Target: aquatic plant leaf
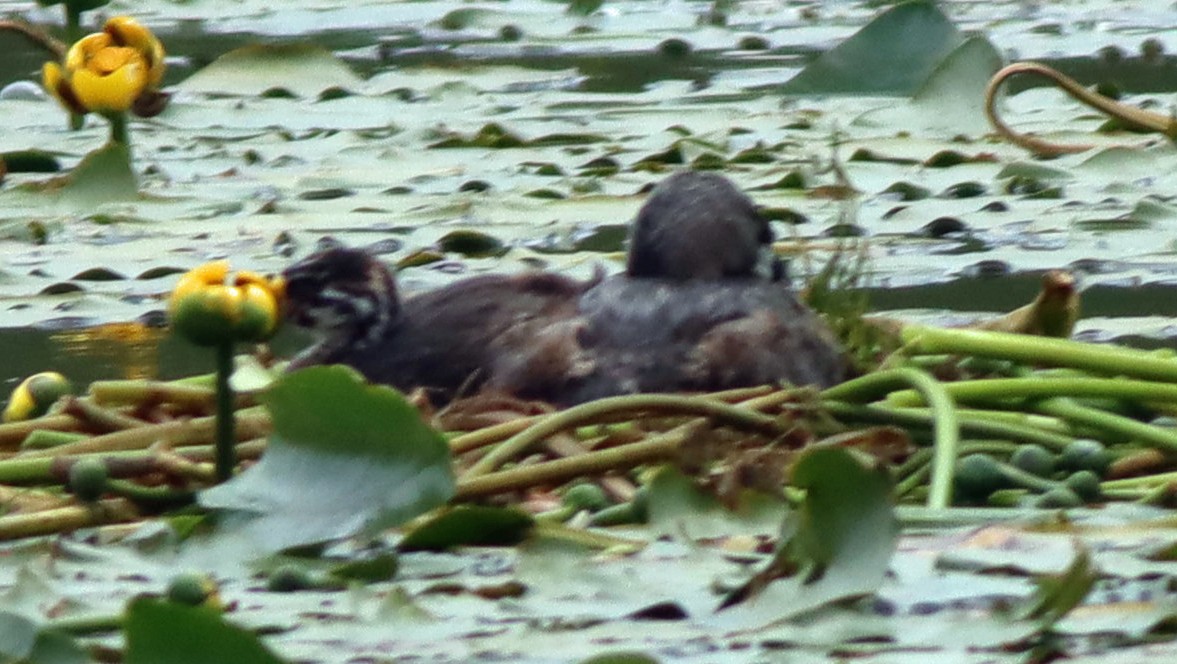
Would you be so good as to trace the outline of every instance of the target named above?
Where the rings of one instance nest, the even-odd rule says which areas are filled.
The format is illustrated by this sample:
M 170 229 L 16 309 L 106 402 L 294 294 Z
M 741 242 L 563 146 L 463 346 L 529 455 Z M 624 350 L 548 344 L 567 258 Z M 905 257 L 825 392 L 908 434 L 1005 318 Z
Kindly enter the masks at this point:
M 817 608 L 837 600 L 869 594 L 880 588 L 897 542 L 899 530 L 892 503 L 890 480 L 882 469 L 867 467 L 848 451 L 837 448 L 815 448 L 805 453 L 794 466 L 791 484 L 807 491 L 801 508 L 785 518 L 781 541 L 772 560 L 743 586 L 724 600 L 716 617 L 723 625 L 749 627 L 767 625 Z
M 455 253 L 472 258 L 497 257 L 506 253 L 510 249 L 502 240 L 489 234 L 475 230 L 462 229 L 449 232 L 437 240 L 436 246 L 440 251 L 448 253 Z
M 138 197 L 138 184 L 131 165 L 131 152 L 125 144 L 117 143 L 108 143 L 86 155 L 74 168 L 71 172 L 63 176 L 62 200 L 79 208 L 90 208 L 96 205 L 112 201 L 132 200 Z
M 25 150 L 11 151 L 0 153 L 0 162 L 10 173 L 25 172 L 57 172 L 61 170 L 60 164 L 54 155 L 42 150 Z
M 1099 572 L 1093 565 L 1090 556 L 1085 547 L 1080 547 L 1071 563 L 1063 573 L 1058 575 L 1045 575 L 1036 579 L 1037 590 L 1014 615 L 1020 619 L 1037 621 L 1044 629 L 1049 628 L 1082 602 L 1091 590 L 1096 582 Z
M 84 664 L 90 660 L 80 646 L 70 637 L 57 631 L 39 626 L 32 619 L 3 610 L 0 614 L 0 661 L 24 664 Z
M 463 545 L 490 546 L 509 546 L 522 541 L 530 531 L 535 522 L 531 516 L 517 509 L 471 505 L 467 506 L 457 506 L 434 516 L 410 531 L 397 547 L 404 551 L 415 551 L 419 550 L 440 551 Z
M 200 501 L 205 507 L 228 511 L 219 533 L 243 535 L 267 552 L 334 539 L 397 525 L 447 501 L 455 490 L 448 446 L 442 436 L 424 423 L 416 410 L 399 393 L 387 387 L 366 385 L 354 371 L 338 366 L 307 368 L 281 377 L 261 398 L 271 412 L 274 430 L 262 461 L 228 482 L 200 493 Z
M 256 96 L 278 87 L 300 97 L 315 97 L 328 88 L 358 88 L 362 82 L 348 67 L 328 50 L 310 44 L 261 44 L 247 46 L 230 51 L 177 85 L 180 90 L 197 93 L 247 96 Z
M 24 659 L 20 660 L 21 664 L 87 664 L 93 661 L 80 644 L 74 639 L 68 635 L 58 631 L 43 629 L 38 633 L 32 648 Z
M 816 59 L 783 85 L 781 92 L 790 95 L 803 95 L 849 93 L 906 96 L 913 94 L 944 58 L 963 42 L 963 36 L 933 2 L 916 0 L 897 5 L 881 14 L 848 39 Z
M 647 484 L 648 497 L 647 501 L 650 526 L 658 533 L 671 536 L 682 535 L 697 539 L 703 539 L 740 534 L 772 534 L 778 531 L 787 509 L 783 500 L 749 490 L 741 491 L 735 509 L 728 509 L 715 496 L 705 493 L 677 468 L 664 465 Z
M 580 664 L 659 664 L 660 660 L 641 652 L 634 652 L 627 651 L 623 652 L 613 652 L 596 655 L 587 659 L 581 660 Z
M 940 62 L 914 95 L 912 105 L 927 129 L 945 131 L 951 135 L 984 133 L 990 128 L 984 113 L 984 92 L 987 81 L 1004 65 L 1002 56 L 984 36 L 973 36 L 961 43 Z
M 162 661 L 171 664 L 205 664 L 209 662 L 233 662 L 237 664 L 281 664 L 285 661 L 276 656 L 251 632 L 225 622 L 220 612 L 203 607 L 192 607 L 152 598 L 142 597 L 131 601 L 126 618 L 126 664 L 157 664 Z
M 0 613 L 0 655 L 7 659 L 17 659 L 25 657 L 32 649 L 35 642 L 38 630 L 37 626 L 30 618 L 5 611 Z

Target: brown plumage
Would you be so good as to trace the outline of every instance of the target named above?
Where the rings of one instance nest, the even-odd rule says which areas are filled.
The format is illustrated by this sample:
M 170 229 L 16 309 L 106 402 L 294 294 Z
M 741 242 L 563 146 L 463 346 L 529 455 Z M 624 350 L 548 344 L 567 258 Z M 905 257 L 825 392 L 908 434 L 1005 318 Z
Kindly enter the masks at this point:
M 575 317 L 577 300 L 594 281 L 581 282 L 550 273 L 534 272 L 515 275 L 486 275 L 473 277 L 400 301 L 390 269 L 374 257 L 359 249 L 333 248 L 310 255 L 285 271 L 288 317 L 297 324 L 320 332 L 322 339 L 292 360 L 290 369 L 317 364 L 347 364 L 357 369 L 370 380 L 408 390 L 422 386 L 438 404 L 474 391 L 490 383 L 506 391 L 525 392 L 532 387 L 517 367 L 528 366 L 538 373 L 530 379 L 538 388 L 546 379 L 538 372 L 563 378 L 585 371 L 586 361 L 563 341 L 552 324 Z M 559 354 L 541 353 L 554 344 L 567 351 Z
M 611 395 L 644 392 L 706 391 L 779 382 L 828 386 L 845 379 L 846 365 L 841 350 L 823 321 L 796 298 L 774 262 L 773 278 L 759 277 L 756 270 L 770 257 L 771 228 L 747 197 L 721 176 L 686 172 L 670 177 L 656 188 L 634 222 L 626 274 L 582 282 L 547 273 L 477 276 L 400 302 L 391 273 L 382 263 L 360 250 L 332 248 L 310 256 L 285 271 L 289 315 L 297 324 L 320 330 L 325 338 L 292 361 L 291 368 L 322 363 L 345 363 L 358 369 L 371 380 L 407 389 L 424 386 L 439 403 L 484 388 L 565 405 Z

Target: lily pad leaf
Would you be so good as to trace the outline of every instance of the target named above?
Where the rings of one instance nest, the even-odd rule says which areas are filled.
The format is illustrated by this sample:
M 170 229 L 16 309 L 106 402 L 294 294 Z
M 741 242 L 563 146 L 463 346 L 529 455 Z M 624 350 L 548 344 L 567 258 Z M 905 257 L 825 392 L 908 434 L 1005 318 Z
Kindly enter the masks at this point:
M 535 522 L 531 516 L 517 509 L 482 506 L 458 506 L 443 512 L 421 524 L 405 536 L 397 548 L 406 551 L 420 550 L 439 551 L 462 545 L 493 546 L 509 546 L 519 543 L 527 536 Z
M 131 166 L 131 155 L 127 145 L 120 143 L 109 143 L 89 153 L 77 164 L 71 172 L 60 179 L 63 184 L 62 195 L 64 201 L 80 208 L 89 208 L 106 202 L 128 200 L 138 198 L 138 186 L 136 177 Z
M 984 91 L 988 81 L 1003 65 L 1003 58 L 994 46 L 983 36 L 975 36 L 966 40 L 951 52 L 934 70 L 915 95 L 912 101 L 915 109 L 921 116 L 926 128 L 944 130 L 956 134 L 969 133 L 978 134 L 988 130 L 989 124 L 984 112 Z
M 848 93 L 905 96 L 913 95 L 941 61 L 964 41 L 964 37 L 934 3 L 926 0 L 916 0 L 894 6 L 877 17 L 848 39 L 816 59 L 783 85 L 782 92 L 791 95 Z
M 261 398 L 272 414 L 273 433 L 262 461 L 229 482 L 200 493 L 200 501 L 205 507 L 227 511 L 220 533 L 240 535 L 269 552 L 305 544 L 316 543 L 394 526 L 445 503 L 454 493 L 454 481 L 448 446 L 442 436 L 422 421 L 420 414 L 397 392 L 387 387 L 366 385 L 358 374 L 344 366 L 311 367 L 280 377 Z
M 684 534 L 691 538 L 704 539 L 734 535 L 772 534 L 777 531 L 786 510 L 783 500 L 749 490 L 742 491 L 734 509 L 728 509 L 715 496 L 704 493 L 688 477 L 672 466 L 663 466 L 648 483 L 648 510 L 650 524 L 658 534 L 671 535 Z
M 328 50 L 308 44 L 278 44 L 274 45 L 250 45 L 226 53 L 207 66 L 180 83 L 177 87 L 190 92 L 242 96 L 257 96 L 277 86 L 301 97 L 315 97 L 328 88 L 358 89 L 363 83 L 358 76 Z
M 1086 548 L 1080 548 L 1070 565 L 1062 574 L 1041 576 L 1036 581 L 1037 590 L 1015 614 L 1019 619 L 1038 621 L 1044 629 L 1051 627 L 1081 603 L 1095 585 L 1099 572 L 1093 565 Z
M 794 466 L 792 484 L 807 491 L 802 506 L 785 519 L 780 543 L 771 561 L 722 603 L 717 617 L 724 625 L 751 628 L 764 626 L 817 608 L 838 600 L 871 594 L 881 586 L 897 541 L 899 530 L 892 503 L 890 479 L 882 470 L 865 466 L 851 452 L 836 448 L 818 448 L 805 453 Z
M 156 664 L 160 662 L 175 664 L 201 664 L 209 662 L 233 662 L 237 664 L 283 664 L 282 660 L 261 643 L 257 636 L 241 628 L 226 623 L 219 612 L 205 607 L 192 607 L 145 597 L 133 600 L 128 608 L 126 620 L 126 664 Z
M 24 664 L 84 664 L 91 661 L 82 648 L 70 637 L 57 631 L 40 627 L 30 619 L 12 612 L 0 612 L 0 661 Z
M 60 164 L 55 156 L 42 150 L 20 150 L 0 153 L 0 161 L 9 173 L 26 172 L 57 172 L 61 170 Z

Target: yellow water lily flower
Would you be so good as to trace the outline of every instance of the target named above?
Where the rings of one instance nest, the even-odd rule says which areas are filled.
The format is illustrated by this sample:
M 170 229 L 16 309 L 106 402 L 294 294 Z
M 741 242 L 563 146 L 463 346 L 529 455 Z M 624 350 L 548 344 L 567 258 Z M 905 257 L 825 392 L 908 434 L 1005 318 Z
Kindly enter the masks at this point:
M 107 21 L 102 32 L 87 35 L 71 46 L 62 64 L 46 62 L 42 71 L 43 85 L 68 110 L 80 114 L 91 112 L 107 114 L 126 112 L 142 97 L 155 95 L 164 75 L 165 67 L 163 46 L 148 29 L 128 16 L 117 16 Z
M 281 282 L 247 270 L 230 275 L 228 261 L 222 260 L 203 264 L 185 274 L 174 288 L 169 303 L 169 318 L 173 329 L 195 344 L 206 346 L 213 346 L 236 341 L 261 341 L 270 337 L 276 330 L 280 317 L 280 309 L 283 292 Z
M 23 421 L 41 416 L 60 398 L 72 392 L 72 385 L 66 377 L 57 372 L 41 372 L 28 377 L 13 390 L 3 414 L 3 422 Z

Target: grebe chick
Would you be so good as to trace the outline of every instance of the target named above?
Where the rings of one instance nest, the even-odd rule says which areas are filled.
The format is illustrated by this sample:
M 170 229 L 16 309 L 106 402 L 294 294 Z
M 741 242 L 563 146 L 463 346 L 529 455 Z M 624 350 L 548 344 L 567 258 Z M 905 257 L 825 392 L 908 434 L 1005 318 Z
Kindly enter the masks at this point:
M 335 247 L 314 253 L 284 271 L 288 318 L 298 325 L 318 332 L 320 340 L 291 361 L 290 369 L 319 364 L 345 364 L 359 370 L 369 381 L 391 385 L 406 392 L 421 386 L 437 404 L 444 404 L 458 395 L 488 387 L 526 396 L 545 396 L 546 386 L 587 374 L 593 365 L 574 343 L 580 324 L 576 318 L 579 299 L 596 281 L 578 281 L 555 274 L 534 272 L 511 275 L 482 275 L 460 280 L 441 288 L 400 300 L 391 271 L 380 261 L 363 250 Z

